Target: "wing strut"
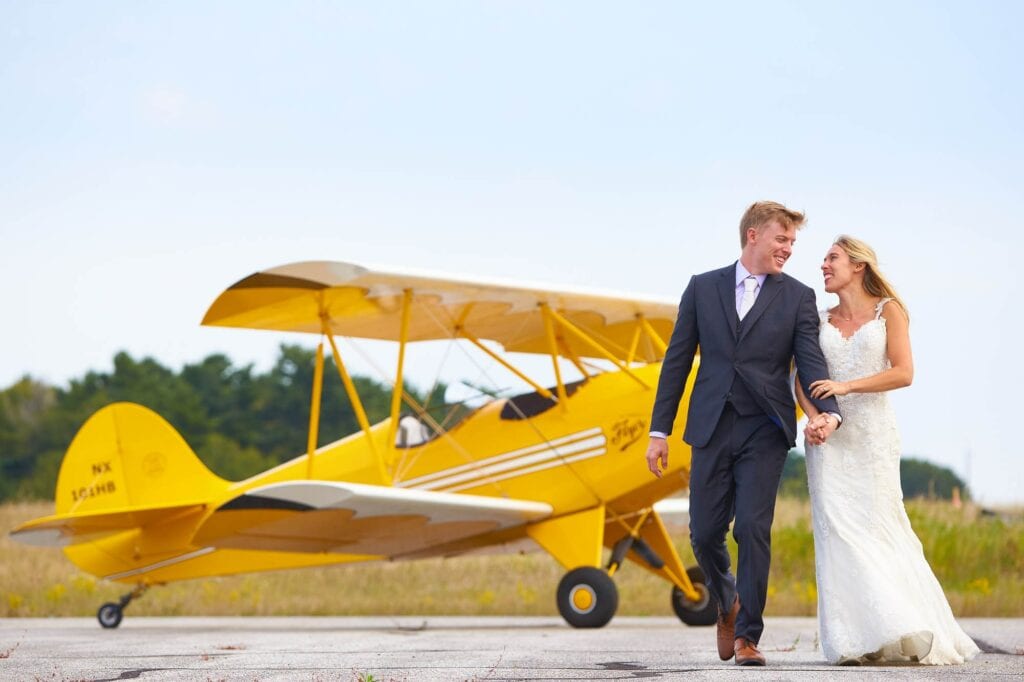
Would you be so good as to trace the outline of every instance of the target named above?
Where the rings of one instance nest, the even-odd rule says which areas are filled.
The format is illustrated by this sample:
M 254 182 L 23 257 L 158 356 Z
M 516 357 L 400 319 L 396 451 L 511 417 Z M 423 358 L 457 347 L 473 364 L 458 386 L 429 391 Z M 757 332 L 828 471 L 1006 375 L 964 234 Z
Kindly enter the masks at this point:
M 343 362 L 333 335 L 330 329 L 329 319 L 325 316 L 322 321 L 323 331 L 330 343 L 335 364 L 360 426 L 364 433 L 369 447 L 373 453 L 377 461 L 381 479 L 384 484 L 390 485 L 392 481 L 386 470 L 380 453 L 375 444 L 368 419 L 359 395 Z
M 655 347 L 663 357 L 667 349 L 667 345 L 650 323 L 642 314 L 637 317 Z
M 312 390 L 309 429 L 307 443 L 307 479 L 313 479 L 314 455 L 317 446 L 321 407 L 324 359 L 324 347 L 322 339 L 317 348 L 313 386 Z
M 645 388 L 650 388 L 650 386 L 629 369 L 628 365 L 608 351 L 605 347 L 592 338 L 567 319 L 545 305 L 544 308 L 550 319 L 555 321 L 564 329 L 584 343 L 590 346 L 602 356 L 613 363 L 621 370 Z
M 399 346 L 396 376 L 392 394 L 390 421 L 386 443 L 388 448 L 393 448 L 396 441 L 396 433 L 398 425 L 398 417 L 402 399 L 404 382 L 403 377 L 405 353 L 409 332 L 409 322 L 412 299 L 412 289 L 403 289 L 403 296 L 400 329 Z
M 643 319 L 639 317 L 631 342 L 630 347 L 625 360 L 626 364 L 631 364 L 636 356 L 636 352 L 643 328 Z
M 531 379 L 504 359 L 482 344 L 479 339 L 463 327 L 460 326 L 455 328 L 456 335 L 466 339 L 494 360 L 531 386 L 540 394 L 546 398 L 554 400 L 555 396 L 546 388 Z
M 547 303 L 539 303 L 541 309 L 544 321 L 545 331 L 550 349 L 557 388 L 558 401 L 563 411 L 567 409 L 568 404 L 567 400 L 568 398 L 558 362 L 559 351 L 555 334 L 553 321 L 555 313 L 550 308 Z

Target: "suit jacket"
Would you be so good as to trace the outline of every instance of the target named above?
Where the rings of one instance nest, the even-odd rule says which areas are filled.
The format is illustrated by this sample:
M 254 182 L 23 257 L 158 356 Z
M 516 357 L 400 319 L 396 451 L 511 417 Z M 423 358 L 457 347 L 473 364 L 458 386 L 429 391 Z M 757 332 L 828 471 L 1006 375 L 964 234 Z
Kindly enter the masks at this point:
M 792 448 L 796 440 L 795 402 L 790 383 L 791 360 L 795 360 L 804 393 L 809 396 L 809 383 L 829 378 L 827 365 L 819 345 L 819 319 L 813 289 L 784 274 L 767 276 L 753 306 L 742 322 L 738 319 L 735 300 L 735 268 L 734 264 L 692 277 L 682 296 L 674 330 L 663 361 L 651 422 L 651 430 L 670 434 L 696 352 L 700 347 L 700 364 L 690 400 L 684 440 L 694 447 L 705 447 L 710 439 L 737 379 L 764 413 L 781 426 Z M 811 400 L 819 411 L 840 413 L 835 399 Z

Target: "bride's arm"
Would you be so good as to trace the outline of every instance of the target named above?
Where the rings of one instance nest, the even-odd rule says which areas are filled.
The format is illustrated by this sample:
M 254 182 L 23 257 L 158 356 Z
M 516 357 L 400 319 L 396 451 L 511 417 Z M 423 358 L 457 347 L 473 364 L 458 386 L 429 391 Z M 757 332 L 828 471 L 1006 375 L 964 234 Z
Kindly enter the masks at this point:
M 804 392 L 798 374 L 794 382 L 796 398 L 801 408 L 808 418 L 804 431 L 806 445 L 821 445 L 824 441 L 823 434 L 821 429 L 821 425 L 816 423 L 816 420 L 821 414 Z
M 812 420 L 820 413 L 803 391 L 800 380 L 798 375 L 796 375 L 794 384 L 796 397 L 798 403 L 803 411 L 807 416 L 809 420 Z
M 886 320 L 887 352 L 891 367 L 877 374 L 845 382 L 826 380 L 816 382 L 810 385 L 812 397 L 818 398 L 834 395 L 845 395 L 849 393 L 870 393 L 886 391 L 908 386 L 913 382 L 913 362 L 909 334 L 909 321 L 902 308 L 897 304 L 890 305 L 886 303 L 881 315 Z

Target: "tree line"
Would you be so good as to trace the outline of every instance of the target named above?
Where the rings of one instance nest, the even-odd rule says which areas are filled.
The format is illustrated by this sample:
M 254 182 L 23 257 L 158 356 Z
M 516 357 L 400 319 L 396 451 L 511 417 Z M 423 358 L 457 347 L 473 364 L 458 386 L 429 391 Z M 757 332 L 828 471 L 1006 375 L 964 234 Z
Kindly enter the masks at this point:
M 52 499 L 61 460 L 76 431 L 92 413 L 111 402 L 134 401 L 155 410 L 176 428 L 210 470 L 229 480 L 240 480 L 290 459 L 306 450 L 315 351 L 297 345 L 282 345 L 274 365 L 264 373 L 255 372 L 252 365 L 235 366 L 227 356 L 215 353 L 176 372 L 149 358 L 138 360 L 123 351 L 114 357 L 113 372 L 91 371 L 59 388 L 26 376 L 0 392 L 0 501 L 15 499 Z M 325 362 L 319 443 L 327 443 L 359 430 L 351 404 L 328 357 Z M 918 459 L 904 459 L 901 464 L 905 497 L 925 495 L 949 498 L 955 486 L 966 496 L 966 486 L 953 472 Z M 388 416 L 390 410 L 391 386 L 366 377 L 352 378 L 371 424 Z M 784 471 L 781 493 L 806 497 L 806 474 L 802 458 L 792 453 Z M 443 419 L 445 384 L 438 384 L 428 396 L 408 385 L 404 389 Z
M 920 458 L 902 457 L 900 461 L 900 472 L 902 491 L 905 498 L 952 499 L 954 489 L 958 489 L 962 500 L 970 499 L 970 493 L 965 482 L 949 468 L 939 466 Z M 784 467 L 779 493 L 785 496 L 807 499 L 809 495 L 807 483 L 805 456 L 794 449 L 789 454 Z
M 132 401 L 154 410 L 174 426 L 201 459 L 216 474 L 230 480 L 240 480 L 306 452 L 315 351 L 295 345 L 282 345 L 273 367 L 263 373 L 255 372 L 252 365 L 236 366 L 224 354 L 213 354 L 176 372 L 149 358 L 138 360 L 123 352 L 116 354 L 111 372 L 92 371 L 60 388 L 26 377 L 0 392 L 0 499 L 52 499 L 62 458 L 75 433 L 92 413 L 111 402 Z M 323 445 L 360 429 L 352 407 L 339 379 L 330 356 L 325 360 L 319 441 Z M 391 386 L 366 377 L 352 377 L 371 424 L 388 416 L 390 410 Z M 406 384 L 405 390 L 430 409 L 437 409 L 447 387 L 440 383 L 429 397 Z

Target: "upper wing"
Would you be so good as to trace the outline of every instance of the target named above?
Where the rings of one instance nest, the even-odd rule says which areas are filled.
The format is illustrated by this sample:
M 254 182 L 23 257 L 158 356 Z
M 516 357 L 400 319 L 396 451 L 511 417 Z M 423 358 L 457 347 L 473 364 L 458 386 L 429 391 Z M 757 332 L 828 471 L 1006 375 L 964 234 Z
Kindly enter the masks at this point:
M 192 540 L 193 544 L 221 548 L 315 553 L 328 552 L 397 557 L 495 530 L 525 524 L 551 515 L 552 507 L 545 503 L 470 495 L 443 493 L 350 483 L 318 481 L 298 481 L 273 484 L 250 490 L 222 505 L 200 526 Z
M 676 315 L 677 302 L 600 293 L 375 271 L 351 263 L 316 261 L 289 264 L 253 274 L 231 286 L 214 301 L 202 321 L 206 325 L 321 333 L 325 319 L 333 333 L 348 337 L 391 340 L 400 339 L 403 292 L 410 291 L 413 297 L 409 323 L 409 341 L 454 338 L 460 326 L 479 338 L 498 342 L 509 352 L 550 353 L 540 304 L 546 304 L 623 358 L 633 342 L 638 317 L 644 317 L 664 340 L 670 336 Z M 635 359 L 650 362 L 660 359 L 661 351 L 646 341 L 636 346 Z M 577 356 L 597 357 L 592 347 L 566 334 L 564 340 Z

